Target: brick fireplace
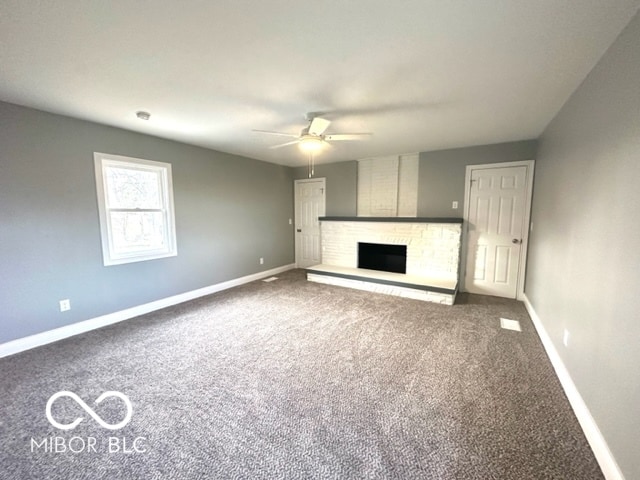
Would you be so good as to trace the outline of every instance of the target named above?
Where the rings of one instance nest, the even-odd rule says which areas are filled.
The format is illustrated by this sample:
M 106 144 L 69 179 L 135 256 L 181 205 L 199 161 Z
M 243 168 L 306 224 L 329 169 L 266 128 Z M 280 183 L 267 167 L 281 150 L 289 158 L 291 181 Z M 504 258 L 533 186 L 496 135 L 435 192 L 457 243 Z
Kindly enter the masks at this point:
M 454 218 L 372 217 L 321 217 L 321 228 L 322 264 L 310 267 L 307 274 L 308 280 L 345 286 L 447 304 L 453 304 L 458 287 L 458 277 L 462 220 Z M 359 244 L 406 246 L 406 273 L 386 272 L 373 268 L 359 268 Z

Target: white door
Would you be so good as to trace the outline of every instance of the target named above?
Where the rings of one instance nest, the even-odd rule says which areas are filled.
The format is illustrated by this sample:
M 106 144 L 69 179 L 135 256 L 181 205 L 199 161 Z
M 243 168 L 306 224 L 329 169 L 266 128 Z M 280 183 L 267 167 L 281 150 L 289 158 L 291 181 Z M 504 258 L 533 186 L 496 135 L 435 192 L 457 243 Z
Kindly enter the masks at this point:
M 321 263 L 320 230 L 320 224 L 317 218 L 325 215 L 325 194 L 326 190 L 324 178 L 304 180 L 295 180 L 295 237 L 296 263 L 298 268 L 304 268 Z
M 530 199 L 530 177 L 533 167 L 532 162 L 515 162 L 520 165 L 502 167 L 493 166 L 467 166 L 468 194 L 466 206 L 467 230 L 468 228 L 465 285 L 467 292 L 511 298 L 516 298 L 522 289 L 528 219 Z

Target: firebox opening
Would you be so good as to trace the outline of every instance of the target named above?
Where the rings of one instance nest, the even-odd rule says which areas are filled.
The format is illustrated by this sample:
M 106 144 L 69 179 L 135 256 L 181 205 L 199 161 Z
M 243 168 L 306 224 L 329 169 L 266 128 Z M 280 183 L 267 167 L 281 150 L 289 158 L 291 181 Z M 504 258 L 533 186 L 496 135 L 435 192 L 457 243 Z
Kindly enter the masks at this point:
M 377 244 L 358 242 L 358 268 L 400 273 L 406 273 L 406 257 L 407 245 L 401 245 Z

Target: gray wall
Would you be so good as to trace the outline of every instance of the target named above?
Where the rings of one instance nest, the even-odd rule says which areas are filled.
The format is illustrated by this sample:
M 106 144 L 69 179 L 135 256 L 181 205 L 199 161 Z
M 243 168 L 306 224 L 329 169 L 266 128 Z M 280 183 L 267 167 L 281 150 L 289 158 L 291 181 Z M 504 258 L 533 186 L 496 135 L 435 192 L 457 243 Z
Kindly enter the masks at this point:
M 420 153 L 417 215 L 423 217 L 462 217 L 464 198 L 464 184 L 467 165 L 483 164 L 536 159 L 537 140 L 522 141 Z M 344 216 L 355 216 L 357 212 L 357 161 L 351 161 L 319 165 L 315 168 L 315 177 L 327 177 L 327 215 Z M 308 167 L 294 167 L 294 178 L 299 179 L 308 178 Z M 452 210 L 452 203 L 455 199 L 460 203 L 457 210 Z
M 293 216 L 292 170 L 288 168 L 213 151 L 0 102 L 0 273 L 2 280 L 0 291 L 0 343 L 131 307 L 235 278 L 294 262 L 293 227 L 287 224 Z M 178 251 L 177 257 L 106 267 L 102 263 L 93 160 L 93 151 L 117 154 L 172 163 Z M 71 299 L 72 311 L 59 313 L 58 300 Z M 265 265 L 257 263 L 260 256 L 265 258 Z
M 314 177 L 319 178 L 326 177 L 326 215 L 331 216 L 355 216 L 357 212 L 356 210 L 357 196 L 357 161 L 348 161 L 338 163 L 322 164 L 315 167 Z M 308 178 L 308 166 L 303 167 L 297 167 L 293 169 L 293 174 L 295 179 L 304 179 Z
M 526 140 L 522 141 L 470 147 L 420 153 L 419 181 L 418 192 L 418 216 L 427 217 L 463 217 L 466 165 L 473 165 L 536 159 L 537 140 Z M 459 206 L 457 210 L 452 209 L 452 201 L 458 201 Z
M 534 227 L 530 238 L 528 272 L 525 292 L 544 325 L 627 479 L 640 479 L 640 414 L 640 376 L 637 369 L 640 361 L 640 185 L 640 17 L 636 16 L 543 133 L 537 158 L 532 218 Z M 570 331 L 568 348 L 562 344 L 563 329 Z

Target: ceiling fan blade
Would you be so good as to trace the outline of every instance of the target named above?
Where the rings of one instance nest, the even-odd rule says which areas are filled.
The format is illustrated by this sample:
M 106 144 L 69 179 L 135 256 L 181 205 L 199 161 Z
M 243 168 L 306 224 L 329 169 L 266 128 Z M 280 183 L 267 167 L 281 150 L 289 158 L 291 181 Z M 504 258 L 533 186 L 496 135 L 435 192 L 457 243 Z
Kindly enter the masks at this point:
M 252 131 L 254 132 L 267 134 L 274 135 L 283 136 L 293 138 L 298 138 L 299 136 L 300 135 L 280 132 L 253 129 Z
M 321 136 L 325 131 L 328 127 L 331 122 L 328 120 L 318 117 L 312 118 L 312 120 L 308 130 L 309 134 L 317 136 Z
M 325 135 L 325 139 L 329 141 L 355 140 L 366 140 L 372 136 L 372 133 L 347 133 L 345 134 L 335 134 Z
M 291 145 L 297 144 L 299 140 L 295 140 L 293 141 L 282 144 L 271 146 L 270 145 L 269 149 L 275 149 Z

